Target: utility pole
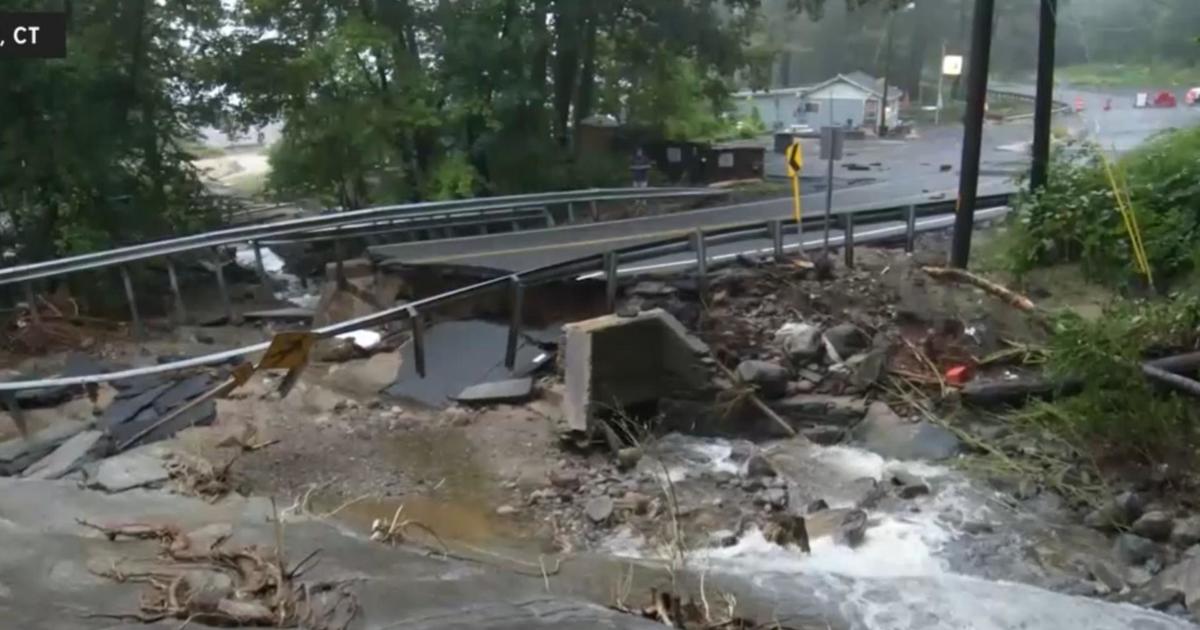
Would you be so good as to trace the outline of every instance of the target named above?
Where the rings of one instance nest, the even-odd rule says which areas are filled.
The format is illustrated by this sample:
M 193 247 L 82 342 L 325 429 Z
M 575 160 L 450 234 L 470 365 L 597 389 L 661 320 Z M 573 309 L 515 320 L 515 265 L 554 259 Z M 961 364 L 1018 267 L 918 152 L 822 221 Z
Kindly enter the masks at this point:
M 1032 191 L 1036 191 L 1046 185 L 1048 176 L 1054 79 L 1057 0 L 1040 0 L 1041 8 L 1039 32 L 1039 49 L 1032 164 L 1030 182 Z
M 967 100 L 959 192 L 951 254 L 951 263 L 953 267 L 966 268 L 969 260 L 977 192 L 989 66 L 995 0 L 976 0 L 971 44 Z

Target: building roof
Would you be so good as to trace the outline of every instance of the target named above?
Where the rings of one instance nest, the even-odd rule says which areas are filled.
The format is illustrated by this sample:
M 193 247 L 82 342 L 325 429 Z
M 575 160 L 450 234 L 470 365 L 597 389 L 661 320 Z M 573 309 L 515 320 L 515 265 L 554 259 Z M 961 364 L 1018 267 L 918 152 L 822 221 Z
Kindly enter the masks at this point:
M 735 92 L 732 96 L 736 98 L 744 98 L 779 96 L 798 96 L 810 89 L 810 86 L 797 86 L 799 87 L 780 88 L 768 90 L 746 90 Z
M 859 88 L 873 96 L 880 97 L 882 88 L 882 81 L 860 71 L 856 71 L 848 74 L 839 74 L 804 90 L 802 94 L 806 95 L 839 82 L 846 83 Z M 904 92 L 899 87 L 889 84 L 888 89 L 889 100 L 902 98 Z

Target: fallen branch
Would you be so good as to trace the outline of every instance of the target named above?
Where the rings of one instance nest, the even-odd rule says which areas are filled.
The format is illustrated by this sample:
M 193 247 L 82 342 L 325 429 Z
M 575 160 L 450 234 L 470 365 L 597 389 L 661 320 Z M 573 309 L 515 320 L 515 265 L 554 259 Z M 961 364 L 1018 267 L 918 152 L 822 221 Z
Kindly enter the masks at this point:
M 921 268 L 925 273 L 936 279 L 960 282 L 972 285 L 1004 301 L 1015 308 L 1034 316 L 1035 321 L 1045 329 L 1050 331 L 1050 324 L 1042 311 L 1027 297 L 999 284 L 965 270 L 956 268 L 926 266 Z
M 794 437 L 798 435 L 797 431 L 780 416 L 775 412 L 751 389 L 747 389 L 743 394 L 748 400 L 766 416 L 782 428 L 790 435 Z M 739 380 L 732 370 L 731 370 L 718 361 L 716 363 L 724 372 L 731 383 L 737 383 Z

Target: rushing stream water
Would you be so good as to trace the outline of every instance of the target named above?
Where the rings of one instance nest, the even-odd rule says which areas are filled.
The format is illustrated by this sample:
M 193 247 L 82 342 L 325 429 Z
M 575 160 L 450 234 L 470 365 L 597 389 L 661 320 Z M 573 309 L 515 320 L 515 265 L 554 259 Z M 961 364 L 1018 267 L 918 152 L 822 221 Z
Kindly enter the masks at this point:
M 1080 557 L 1108 550 L 1098 535 L 1054 522 L 1050 517 L 1016 511 L 997 500 L 998 494 L 952 469 L 919 462 L 894 462 L 857 448 L 807 445 L 774 452 L 771 457 L 796 494 L 812 496 L 819 491 L 833 509 L 852 506 L 854 481 L 866 477 L 884 479 L 895 470 L 922 477 L 935 489 L 930 496 L 871 509 L 865 542 L 853 549 L 824 536 L 813 538 L 811 555 L 771 544 L 758 529 L 750 529 L 732 546 L 700 549 L 691 554 L 692 568 L 754 586 L 753 590 L 779 602 L 782 616 L 791 601 L 796 613 L 817 611 L 831 626 L 879 630 L 1142 629 L 1180 629 L 1197 627 L 1187 621 L 1142 608 L 1058 592 L 1042 586 L 1069 587 L 1070 583 L 1028 550 L 1040 548 L 1047 556 Z M 706 470 L 737 470 L 728 442 L 669 436 L 668 449 L 683 456 L 670 458 L 669 472 L 674 480 Z M 619 555 L 651 557 L 656 553 L 619 534 L 612 551 Z M 987 527 L 971 529 L 970 524 L 986 523 Z

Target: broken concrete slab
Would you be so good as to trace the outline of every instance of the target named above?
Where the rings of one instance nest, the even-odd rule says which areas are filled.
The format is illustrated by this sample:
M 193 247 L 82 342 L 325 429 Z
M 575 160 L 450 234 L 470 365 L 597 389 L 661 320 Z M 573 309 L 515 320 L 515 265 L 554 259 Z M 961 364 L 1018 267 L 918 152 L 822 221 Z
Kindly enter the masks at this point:
M 165 482 L 169 476 L 162 457 L 139 449 L 101 461 L 97 469 L 95 479 L 91 485 L 102 490 L 112 493 L 118 493 L 127 490 Z
M 213 387 L 212 379 L 207 374 L 197 374 L 174 383 L 153 400 L 153 406 L 158 413 L 162 414 L 206 392 Z
M 529 377 L 477 384 L 466 388 L 454 398 L 459 402 L 471 405 L 485 405 L 489 404 L 518 403 L 529 399 L 533 392 L 533 380 Z
M 88 430 L 77 434 L 69 439 L 48 455 L 30 466 L 24 471 L 23 476 L 32 479 L 47 480 L 56 479 L 70 472 L 80 464 L 103 435 L 102 431 Z
M 674 392 L 699 390 L 707 387 L 707 374 L 697 357 L 708 352 L 708 346 L 690 335 L 674 317 L 662 309 L 652 309 L 628 318 L 610 315 L 564 325 L 566 343 L 563 351 L 566 393 L 563 399 L 563 408 L 568 430 L 590 432 L 592 418 L 598 411 L 655 401 Z
M 59 386 L 16 392 L 16 398 L 21 407 L 28 408 L 54 407 L 84 393 L 84 388 L 80 386 Z M 107 371 L 109 367 L 87 355 L 72 352 L 67 358 L 59 376 L 66 377 L 82 376 L 96 374 Z
M 100 427 L 111 428 L 130 421 L 145 409 L 152 407 L 153 403 L 163 392 L 172 387 L 172 383 L 159 381 L 157 385 L 153 385 L 131 397 L 119 396 L 104 412 L 99 420 Z
M 885 402 L 874 402 L 868 409 L 866 416 L 860 424 L 853 429 L 853 438 L 864 448 L 888 458 L 903 460 L 941 460 L 953 457 L 963 450 L 959 439 L 948 430 L 925 421 L 910 422 L 895 414 Z
M 19 437 L 0 443 L 0 475 L 17 475 L 75 435 L 91 427 L 85 423 L 64 420 L 53 424 L 27 438 Z
M 128 445 L 147 444 L 166 439 L 187 428 L 198 426 L 209 426 L 216 420 L 216 403 L 212 400 L 208 400 L 182 412 L 177 416 L 156 427 Z M 108 433 L 117 447 L 124 445 L 144 431 L 162 420 L 166 415 L 176 413 L 175 409 L 160 414 L 152 408 L 147 408 L 132 420 L 108 429 Z

